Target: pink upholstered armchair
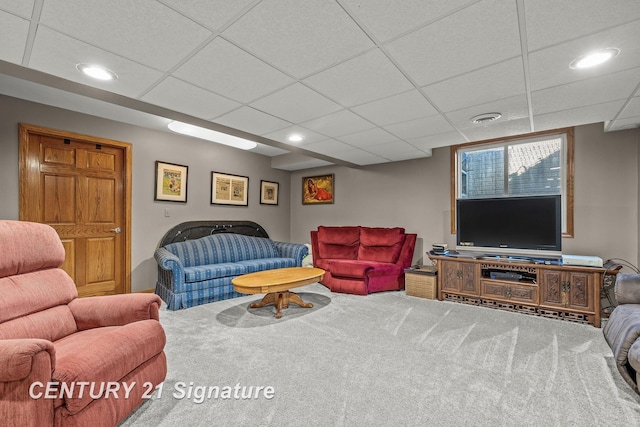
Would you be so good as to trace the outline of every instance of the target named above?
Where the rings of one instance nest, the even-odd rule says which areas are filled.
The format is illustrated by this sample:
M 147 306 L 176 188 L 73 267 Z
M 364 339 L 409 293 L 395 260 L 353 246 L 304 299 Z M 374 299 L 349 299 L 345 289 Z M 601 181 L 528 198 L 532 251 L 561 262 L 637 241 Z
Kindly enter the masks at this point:
M 0 221 L 0 424 L 22 426 L 115 426 L 143 402 L 143 393 L 151 391 L 164 380 L 167 370 L 164 348 L 166 337 L 158 319 L 161 299 L 155 294 L 139 294 L 78 298 L 75 283 L 60 267 L 66 254 L 55 229 L 43 224 L 15 221 Z

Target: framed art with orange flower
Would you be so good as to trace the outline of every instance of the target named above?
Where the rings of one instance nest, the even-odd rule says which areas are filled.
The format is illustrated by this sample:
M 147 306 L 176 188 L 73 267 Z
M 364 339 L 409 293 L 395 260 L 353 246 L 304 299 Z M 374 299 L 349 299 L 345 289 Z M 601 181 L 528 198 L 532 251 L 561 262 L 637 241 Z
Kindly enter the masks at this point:
M 155 164 L 156 168 L 155 175 L 155 196 L 154 200 L 158 201 L 187 202 L 187 190 L 188 166 L 156 161 Z
M 308 177 L 302 177 L 302 201 L 303 205 L 324 204 L 334 204 L 334 197 L 335 185 L 334 174 L 327 174 L 329 175 L 324 175 Z

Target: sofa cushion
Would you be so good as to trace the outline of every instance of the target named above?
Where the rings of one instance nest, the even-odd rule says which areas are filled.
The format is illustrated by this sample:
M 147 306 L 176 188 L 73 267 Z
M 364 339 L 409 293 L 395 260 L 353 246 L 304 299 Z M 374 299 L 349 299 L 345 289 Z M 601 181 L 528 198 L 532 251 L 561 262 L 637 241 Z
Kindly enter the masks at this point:
M 358 252 L 360 232 L 360 227 L 356 226 L 333 227 L 323 226 L 318 226 L 319 258 L 342 259 L 356 259 Z
M 362 279 L 366 273 L 374 269 L 378 263 L 365 261 L 353 260 L 329 260 L 329 269 L 333 277 L 349 277 Z
M 64 384 L 68 387 L 75 385 L 73 391 L 64 398 L 68 411 L 72 414 L 78 413 L 93 400 L 90 394 L 97 395 L 101 384 L 105 385 L 109 382 L 117 382 L 146 361 L 163 351 L 166 341 L 166 337 L 160 323 L 155 320 L 146 320 L 119 326 L 98 328 L 81 331 L 54 342 L 56 354 L 56 365 L 52 379 Z M 79 386 L 81 382 L 95 383 L 93 393 L 88 385 L 84 390 Z M 115 352 L 118 357 L 104 357 Z M 58 399 L 54 405 L 59 406 L 63 403 Z M 118 396 L 123 396 L 124 391 L 122 389 Z
M 272 269 L 292 267 L 296 267 L 296 261 L 292 258 L 265 258 L 261 259 L 257 259 L 237 262 L 238 264 L 246 268 L 248 273 Z
M 358 253 L 358 259 L 361 260 L 394 263 L 397 261 L 405 238 L 405 232 L 404 228 L 397 227 L 393 228 L 378 228 L 362 227 L 360 233 L 360 243 Z
M 185 282 L 189 283 L 231 276 L 236 276 L 248 273 L 247 267 L 239 263 L 222 263 L 218 264 L 214 264 L 188 267 L 184 269 L 185 273 Z

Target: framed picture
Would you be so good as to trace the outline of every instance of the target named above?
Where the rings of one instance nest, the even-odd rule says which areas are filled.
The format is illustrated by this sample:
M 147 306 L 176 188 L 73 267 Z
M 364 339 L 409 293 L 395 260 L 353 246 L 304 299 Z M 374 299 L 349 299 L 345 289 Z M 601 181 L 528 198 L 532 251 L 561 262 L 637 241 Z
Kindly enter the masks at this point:
M 222 204 L 229 205 L 248 206 L 248 188 L 249 178 L 247 177 L 221 173 L 217 172 L 212 172 L 211 179 L 211 204 Z
M 302 177 L 302 204 L 334 204 L 334 174 L 309 177 Z
M 263 180 L 261 180 L 260 204 L 274 205 L 278 205 L 279 187 L 279 183 L 275 182 L 271 182 Z
M 155 196 L 154 200 L 158 201 L 187 202 L 187 192 L 188 166 L 181 165 L 158 161 L 154 162 L 156 167 L 155 176 Z

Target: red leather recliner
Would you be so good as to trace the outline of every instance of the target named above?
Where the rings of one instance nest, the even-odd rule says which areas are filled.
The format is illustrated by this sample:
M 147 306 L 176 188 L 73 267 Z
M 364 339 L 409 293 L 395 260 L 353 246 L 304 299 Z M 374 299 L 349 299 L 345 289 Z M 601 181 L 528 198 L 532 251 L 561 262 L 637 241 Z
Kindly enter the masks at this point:
M 143 393 L 152 391 L 165 379 L 167 367 L 164 349 L 166 338 L 159 320 L 160 297 L 153 294 L 138 294 L 77 298 L 77 289 L 72 279 L 60 268 L 65 258 L 64 248 L 55 230 L 44 224 L 16 221 L 0 221 L 0 423 L 4 425 L 29 426 L 115 426 L 143 402 Z
M 326 270 L 322 283 L 332 291 L 364 295 L 374 292 L 404 289 L 404 269 L 411 266 L 417 234 L 406 234 L 404 228 L 383 228 L 354 226 L 334 227 L 320 225 L 316 231 L 311 231 L 311 239 L 313 262 L 314 266 Z

